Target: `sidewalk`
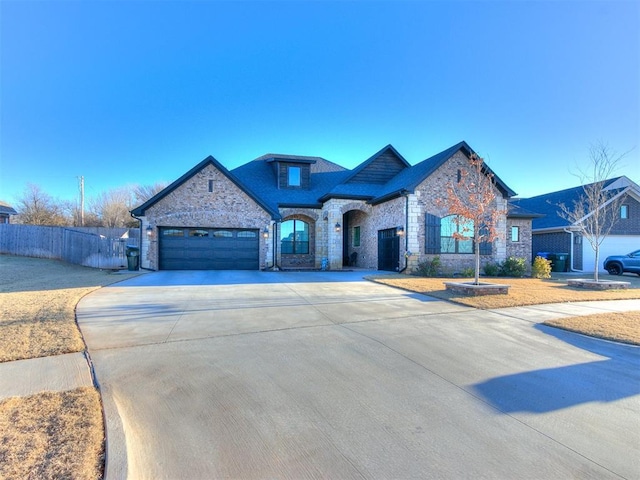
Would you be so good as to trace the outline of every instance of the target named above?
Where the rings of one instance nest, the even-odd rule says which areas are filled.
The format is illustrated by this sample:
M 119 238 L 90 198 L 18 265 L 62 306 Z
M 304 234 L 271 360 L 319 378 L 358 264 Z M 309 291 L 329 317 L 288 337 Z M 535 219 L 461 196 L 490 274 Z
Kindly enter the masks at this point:
M 87 360 L 82 352 L 61 355 L 0 363 L 0 400 L 16 396 L 27 396 L 45 391 L 66 391 L 85 386 L 93 385 Z

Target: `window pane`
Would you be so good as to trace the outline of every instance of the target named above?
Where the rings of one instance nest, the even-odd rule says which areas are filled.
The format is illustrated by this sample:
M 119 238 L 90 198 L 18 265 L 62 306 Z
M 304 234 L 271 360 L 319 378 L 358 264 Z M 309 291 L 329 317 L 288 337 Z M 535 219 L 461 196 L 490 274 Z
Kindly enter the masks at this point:
M 207 237 L 209 236 L 209 232 L 207 230 L 195 229 L 189 231 L 189 236 L 194 237 Z
M 184 236 L 184 231 L 181 229 L 166 229 L 164 230 L 163 231 L 163 235 L 166 236 Z
M 233 233 L 230 231 L 222 230 L 218 230 L 213 232 L 213 236 L 216 237 L 229 237 L 227 238 L 233 237 Z
M 308 224 L 300 220 L 295 220 L 295 237 L 296 241 L 308 241 Z
M 309 254 L 309 225 L 305 222 L 301 220 L 289 220 L 281 223 L 281 254 Z
M 296 241 L 294 244 L 294 249 L 296 254 L 308 254 L 309 252 L 309 243 L 307 242 Z
M 301 171 L 300 167 L 299 167 L 292 166 L 288 167 L 288 185 L 291 186 L 300 186 L 301 184 Z
M 360 246 L 360 227 L 358 226 L 353 228 L 353 246 L 356 247 Z
M 519 227 L 517 226 L 512 226 L 511 231 L 511 241 L 514 242 L 519 242 Z
M 290 241 L 283 240 L 281 244 L 281 253 L 284 254 L 293 254 L 294 252 L 294 242 Z
M 455 240 L 451 237 L 443 237 L 445 236 L 441 237 L 441 252 L 444 253 L 455 253 Z
M 473 240 L 469 239 L 471 240 L 457 240 L 458 246 L 458 253 L 472 253 L 474 252 L 473 247 Z
M 255 238 L 257 234 L 256 233 L 255 231 L 246 230 L 244 231 L 240 231 L 237 233 L 237 237 L 240 238 Z
M 293 239 L 294 225 L 294 221 L 292 220 L 282 222 L 280 232 L 281 230 L 281 239 L 283 242 L 286 241 L 292 241 Z
M 626 205 L 621 205 L 620 212 L 620 218 L 623 219 L 627 219 L 628 217 L 628 206 Z

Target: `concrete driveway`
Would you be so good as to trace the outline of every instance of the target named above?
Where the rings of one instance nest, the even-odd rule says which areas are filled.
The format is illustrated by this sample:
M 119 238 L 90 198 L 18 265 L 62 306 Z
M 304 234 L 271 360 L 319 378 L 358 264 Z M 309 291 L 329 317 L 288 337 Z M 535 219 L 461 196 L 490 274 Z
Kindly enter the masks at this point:
M 414 478 L 640 478 L 640 349 L 588 338 L 540 326 L 537 321 L 550 315 L 542 310 L 479 311 L 364 281 L 360 272 L 156 272 L 98 290 L 82 300 L 77 309 L 78 320 L 88 346 L 102 392 L 107 420 L 107 479 L 132 478 L 291 478 L 381 479 Z

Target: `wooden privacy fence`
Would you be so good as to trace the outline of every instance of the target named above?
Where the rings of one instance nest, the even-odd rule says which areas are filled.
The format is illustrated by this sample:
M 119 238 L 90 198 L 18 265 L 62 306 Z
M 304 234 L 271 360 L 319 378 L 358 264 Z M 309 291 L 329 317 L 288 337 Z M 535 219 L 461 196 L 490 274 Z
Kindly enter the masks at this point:
M 112 269 L 126 268 L 127 264 L 126 253 L 126 246 L 139 246 L 139 229 L 116 228 L 70 227 L 58 227 L 6 224 L 0 224 L 0 253 L 32 257 L 58 259 L 75 264 L 97 268 Z

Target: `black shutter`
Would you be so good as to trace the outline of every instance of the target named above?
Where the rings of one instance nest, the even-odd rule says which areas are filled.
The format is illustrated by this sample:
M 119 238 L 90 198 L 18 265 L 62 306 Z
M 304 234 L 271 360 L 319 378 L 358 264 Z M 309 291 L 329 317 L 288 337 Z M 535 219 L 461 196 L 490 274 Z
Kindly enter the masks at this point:
M 426 239 L 425 252 L 427 254 L 439 254 L 441 249 L 441 219 L 434 215 L 426 213 L 426 226 L 425 235 Z
M 491 242 L 484 241 L 479 243 L 480 256 L 481 255 L 492 255 L 492 246 L 493 246 L 492 242 Z M 481 227 L 479 232 L 480 236 L 486 236 L 488 233 L 488 229 L 485 227 Z

